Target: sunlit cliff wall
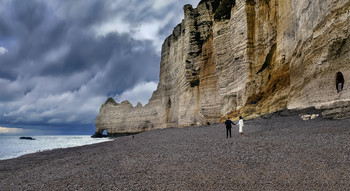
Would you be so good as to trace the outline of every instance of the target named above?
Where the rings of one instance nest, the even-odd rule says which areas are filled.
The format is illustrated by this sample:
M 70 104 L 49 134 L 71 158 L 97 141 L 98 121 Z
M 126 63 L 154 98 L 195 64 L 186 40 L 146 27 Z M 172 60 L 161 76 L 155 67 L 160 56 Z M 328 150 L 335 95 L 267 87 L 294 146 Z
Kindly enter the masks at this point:
M 244 118 L 253 118 L 265 114 L 285 109 L 299 109 L 309 107 L 315 107 L 323 110 L 323 117 L 340 118 L 350 116 L 350 91 L 347 80 L 350 76 L 350 2 L 346 0 L 320 0 L 314 1 L 302 0 L 298 1 L 290 0 L 202 0 L 195 9 L 190 5 L 184 5 L 184 12 L 185 16 L 182 22 L 174 28 L 173 33 L 163 42 L 160 69 L 160 75 L 158 87 L 147 105 L 134 107 L 127 101 L 118 104 L 113 99 L 109 99 L 101 106 L 99 114 L 96 119 L 96 132 L 100 133 L 106 129 L 108 134 L 131 133 L 162 128 L 217 123 L 227 116 L 234 118 L 241 114 Z M 338 71 L 342 73 L 345 81 L 342 91 L 337 92 L 336 85 L 336 75 Z

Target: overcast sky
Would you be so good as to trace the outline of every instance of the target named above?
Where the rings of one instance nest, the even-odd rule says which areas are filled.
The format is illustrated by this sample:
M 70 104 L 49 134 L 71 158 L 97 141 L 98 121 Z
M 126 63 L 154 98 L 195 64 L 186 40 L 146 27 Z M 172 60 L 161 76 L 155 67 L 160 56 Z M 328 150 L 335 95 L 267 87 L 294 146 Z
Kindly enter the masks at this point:
M 161 45 L 165 38 L 170 35 L 173 29 L 183 18 L 183 5 L 192 4 L 195 8 L 200 0 L 67 0 L 0 0 L 0 135 L 9 134 L 92 134 L 95 128 L 94 120 L 102 103 L 109 97 L 113 97 L 119 102 L 128 99 L 135 105 L 138 101 L 145 105 L 158 84 Z

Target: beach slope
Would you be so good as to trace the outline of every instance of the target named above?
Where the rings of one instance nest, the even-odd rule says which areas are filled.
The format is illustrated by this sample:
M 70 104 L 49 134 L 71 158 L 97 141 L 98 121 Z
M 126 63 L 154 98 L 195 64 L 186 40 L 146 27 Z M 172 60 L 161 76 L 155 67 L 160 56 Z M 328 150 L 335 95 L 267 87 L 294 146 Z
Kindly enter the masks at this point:
M 304 121 L 297 115 L 287 115 L 276 114 L 245 122 L 244 137 L 239 136 L 237 127 L 233 128 L 233 138 L 226 138 L 226 132 L 223 124 L 205 126 L 181 128 L 173 128 L 151 131 L 131 136 L 117 138 L 113 141 L 73 148 L 61 149 L 26 155 L 15 159 L 0 161 L 0 190 L 242 190 L 304 190 L 310 188 L 317 190 L 347 190 L 350 186 L 350 119 L 328 120 L 320 118 Z

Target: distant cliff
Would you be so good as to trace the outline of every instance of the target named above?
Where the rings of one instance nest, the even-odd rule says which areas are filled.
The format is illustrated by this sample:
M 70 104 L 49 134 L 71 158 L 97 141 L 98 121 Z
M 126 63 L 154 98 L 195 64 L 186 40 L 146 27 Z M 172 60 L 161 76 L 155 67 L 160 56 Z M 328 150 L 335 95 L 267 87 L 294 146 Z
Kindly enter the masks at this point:
M 310 107 L 315 107 L 323 110 L 323 117 L 336 118 L 350 117 L 350 91 L 349 87 L 350 71 L 350 1 L 346 0 L 329 1 L 287 0 L 202 0 L 195 9 L 190 5 L 184 5 L 184 12 L 185 16 L 182 22 L 174 28 L 173 32 L 164 42 L 162 48 L 158 89 L 153 94 L 147 105 L 143 106 L 139 104 L 134 108 L 127 100 L 119 104 L 110 98 L 101 106 L 99 114 L 96 119 L 96 134 L 106 130 L 109 134 L 132 133 L 169 127 L 177 127 L 217 123 L 227 116 L 234 118 L 241 114 L 244 118 L 251 118 L 285 109 L 296 109 Z M 338 86 L 337 82 L 343 83 Z

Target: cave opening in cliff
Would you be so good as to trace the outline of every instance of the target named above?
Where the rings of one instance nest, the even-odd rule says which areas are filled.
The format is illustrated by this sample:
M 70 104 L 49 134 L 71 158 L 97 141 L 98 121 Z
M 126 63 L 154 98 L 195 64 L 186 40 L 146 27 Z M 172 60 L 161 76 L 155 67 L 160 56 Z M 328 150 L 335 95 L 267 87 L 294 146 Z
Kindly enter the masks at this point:
M 337 93 L 339 93 L 343 90 L 344 82 L 344 77 L 342 73 L 340 72 L 339 71 L 336 75 L 336 85 Z
M 171 99 L 169 96 L 168 101 L 166 105 L 166 122 L 169 123 L 170 121 L 171 112 L 170 114 L 171 105 Z
M 198 78 L 196 79 L 195 79 L 190 82 L 190 86 L 193 87 L 199 86 L 200 82 L 200 79 Z
M 171 100 L 170 97 L 167 104 L 167 108 L 171 108 Z

